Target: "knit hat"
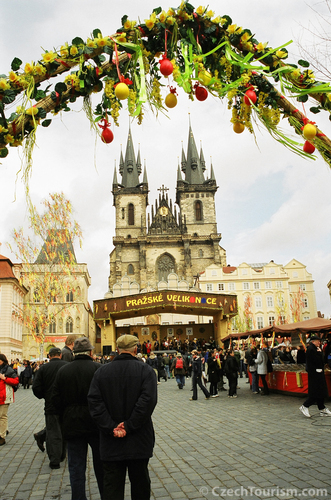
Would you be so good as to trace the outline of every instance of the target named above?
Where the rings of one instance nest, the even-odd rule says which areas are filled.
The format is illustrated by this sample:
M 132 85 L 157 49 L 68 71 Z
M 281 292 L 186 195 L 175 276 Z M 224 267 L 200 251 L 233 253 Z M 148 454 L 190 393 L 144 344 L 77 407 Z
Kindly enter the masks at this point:
M 126 334 L 119 336 L 116 342 L 118 348 L 123 350 L 130 349 L 136 346 L 138 342 L 138 338 L 136 336 L 127 334 Z
M 73 352 L 76 353 L 85 352 L 93 350 L 94 348 L 90 341 L 87 337 L 83 337 L 76 339 L 74 343 Z

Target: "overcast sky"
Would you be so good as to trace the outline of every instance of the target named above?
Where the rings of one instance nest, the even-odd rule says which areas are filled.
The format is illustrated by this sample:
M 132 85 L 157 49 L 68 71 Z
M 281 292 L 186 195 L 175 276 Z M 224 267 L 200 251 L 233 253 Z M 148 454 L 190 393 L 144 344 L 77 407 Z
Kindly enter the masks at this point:
M 239 136 L 233 132 L 226 100 L 222 102 L 211 96 L 204 102 L 191 102 L 183 91 L 179 89 L 178 106 L 168 112 L 168 117 L 147 111 L 142 125 L 132 122 L 131 127 L 136 154 L 140 143 L 141 157 L 146 163 L 150 191 L 149 200 L 152 205 L 157 195 L 157 188 L 164 184 L 170 189 L 169 194 L 174 201 L 177 169 L 182 140 L 186 151 L 190 117 L 197 146 L 202 145 L 208 169 L 211 157 L 219 189 L 216 196 L 218 230 L 222 235 L 221 245 L 227 250 L 227 262 L 235 267 L 243 262 L 249 263 L 274 261 L 285 266 L 293 257 L 305 264 L 315 280 L 317 307 L 327 317 L 331 317 L 331 307 L 327 284 L 331 277 L 331 170 L 320 157 L 315 161 L 300 158 L 273 140 L 264 129 L 257 129 L 257 143 L 247 131 Z M 87 263 L 92 280 L 89 296 L 90 303 L 103 297 L 108 289 L 109 255 L 112 249 L 115 214 L 111 192 L 114 164 L 119 160 L 121 145 L 125 148 L 130 120 L 127 111 L 122 111 L 119 128 L 112 125 L 115 138 L 110 145 L 103 144 L 91 131 L 80 102 L 72 112 L 56 116 L 48 129 L 38 128 L 30 186 L 32 200 L 36 205 L 50 193 L 62 191 L 71 201 L 84 235 L 82 250 L 76 247 L 77 261 Z M 165 10 L 174 5 L 145 0 L 141 3 L 133 0 L 119 2 L 59 0 L 53 3 L 42 0 L 14 0 L 2 3 L 0 23 L 1 74 L 9 74 L 11 60 L 18 56 L 24 63 L 39 60 L 44 49 L 51 50 L 78 36 L 86 40 L 96 27 L 105 35 L 112 35 L 121 25 L 121 19 L 126 13 L 130 20 L 147 19 L 154 8 L 160 6 Z M 211 0 L 208 6 L 218 15 L 229 15 L 236 25 L 251 29 L 258 40 L 276 48 L 291 39 L 289 62 L 296 63 L 300 56 L 297 41 L 309 45 L 308 32 L 303 30 L 316 16 L 309 6 L 322 5 L 312 1 L 293 0 L 285 3 L 238 0 L 228 3 Z M 20 149 L 12 149 L 0 166 L 0 252 L 16 261 L 6 246 L 13 228 L 26 225 L 27 221 L 23 186 L 18 173 L 21 162 Z M 306 105 L 309 118 L 316 121 L 325 134 L 331 136 L 328 117 L 310 115 Z

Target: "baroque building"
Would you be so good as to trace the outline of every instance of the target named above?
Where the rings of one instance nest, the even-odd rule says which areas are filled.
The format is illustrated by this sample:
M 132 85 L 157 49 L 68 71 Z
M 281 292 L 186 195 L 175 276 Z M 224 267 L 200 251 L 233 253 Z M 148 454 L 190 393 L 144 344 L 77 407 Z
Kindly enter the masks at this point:
M 125 154 L 121 152 L 119 166 L 120 182 L 115 167 L 112 190 L 116 216 L 115 236 L 113 240 L 114 248 L 110 255 L 109 296 L 122 295 L 123 278 L 130 282 L 129 293 L 136 293 L 145 290 L 155 290 L 168 287 L 168 275 L 176 276 L 177 286 L 187 289 L 194 287 L 198 275 L 211 264 L 226 266 L 226 252 L 220 245 L 221 235 L 217 230 L 215 203 L 215 194 L 218 189 L 212 165 L 209 178 L 205 176 L 206 166 L 202 149 L 198 153 L 191 126 L 190 125 L 187 150 L 186 155 L 182 148 L 181 163 L 177 170 L 176 200 L 174 205 L 168 195 L 168 188 L 163 185 L 159 188 L 159 195 L 148 214 L 149 192 L 146 165 L 142 171 L 140 151 L 135 155 L 131 130 L 129 130 Z
M 20 267 L 12 263 L 10 259 L 4 256 L 0 255 L 0 353 L 5 354 L 10 364 L 12 359 L 22 358 L 23 321 L 23 302 L 24 298 L 27 293 L 27 289 L 20 283 Z
M 284 265 L 277 264 L 273 262 L 251 264 L 243 263 L 236 267 L 229 266 L 223 267 L 216 265 L 208 266 L 205 271 L 200 277 L 200 287 L 203 291 L 236 294 L 238 303 L 238 316 L 232 319 L 232 330 L 237 332 L 263 328 L 275 324 L 281 324 L 307 320 L 318 316 L 312 276 L 307 270 L 305 265 L 293 258 L 288 264 Z

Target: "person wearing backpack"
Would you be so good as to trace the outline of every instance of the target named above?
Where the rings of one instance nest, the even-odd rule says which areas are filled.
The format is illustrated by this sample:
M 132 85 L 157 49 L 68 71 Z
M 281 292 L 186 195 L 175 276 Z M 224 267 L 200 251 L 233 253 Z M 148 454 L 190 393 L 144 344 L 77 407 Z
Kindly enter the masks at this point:
M 185 375 L 187 370 L 187 366 L 183 358 L 181 353 L 177 353 L 177 354 L 172 363 L 171 367 L 171 371 L 173 371 L 179 389 L 183 389 L 185 385 Z

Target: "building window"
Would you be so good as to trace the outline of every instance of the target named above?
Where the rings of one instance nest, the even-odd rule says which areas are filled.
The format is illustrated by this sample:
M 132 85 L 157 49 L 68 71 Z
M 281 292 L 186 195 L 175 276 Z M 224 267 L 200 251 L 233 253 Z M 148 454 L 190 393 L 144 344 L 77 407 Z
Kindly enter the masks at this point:
M 275 268 L 270 268 L 269 271 L 270 276 L 271 275 L 275 274 Z
M 71 317 L 68 317 L 66 321 L 66 333 L 73 333 L 73 321 Z
M 66 302 L 73 302 L 73 292 L 71 291 L 67 293 L 66 296 Z
M 52 319 L 49 325 L 49 333 L 51 334 L 55 334 L 56 332 L 56 323 L 55 319 Z
M 298 278 L 298 273 L 299 272 L 295 271 L 293 273 L 293 278 Z
M 217 269 L 216 271 L 215 269 L 211 271 L 211 275 L 213 276 L 217 276 Z
M 127 274 L 129 275 L 133 275 L 134 273 L 134 268 L 132 264 L 129 264 L 127 270 Z
M 243 289 L 245 290 L 249 290 L 250 289 L 249 282 L 243 282 Z
M 302 291 L 306 291 L 306 284 L 300 284 L 299 287 Z
M 269 316 L 268 318 L 268 322 L 269 326 L 273 326 L 275 321 L 275 320 L 274 316 Z
M 270 281 L 266 281 L 265 284 L 265 289 L 271 289 L 272 288 L 271 283 Z
M 195 202 L 195 215 L 196 221 L 202 221 L 202 202 L 198 200 L 198 201 Z
M 303 319 L 305 321 L 310 319 L 310 317 L 308 316 L 304 316 Z
M 285 324 L 285 316 L 280 316 L 279 319 L 281 325 L 284 324 Z
M 263 318 L 262 316 L 258 316 L 257 319 L 257 328 L 260 329 L 264 327 L 264 323 Z
M 128 225 L 134 225 L 134 206 L 131 202 L 128 206 Z
M 278 289 L 282 289 L 282 281 L 276 281 L 276 286 Z
M 200 248 L 198 253 L 199 257 L 203 257 L 203 250 L 201 249 Z
M 269 295 L 268 294 L 266 298 L 267 302 L 267 307 L 272 307 L 274 306 L 273 297 Z
M 253 286 L 255 290 L 259 290 L 260 288 L 260 282 L 255 282 L 254 281 Z
M 223 283 L 218 283 L 218 291 L 224 291 L 225 288 Z
M 228 290 L 230 291 L 234 291 L 235 289 L 235 283 L 232 282 L 228 284 Z
M 247 275 L 248 274 L 248 270 L 245 268 L 243 269 L 242 270 L 242 275 Z
M 206 285 L 206 289 L 207 293 L 209 291 L 213 291 L 213 284 L 211 283 L 207 283 Z
M 256 296 L 255 299 L 255 304 L 256 308 L 261 308 L 262 306 L 262 300 L 261 296 Z
M 124 219 L 125 219 L 125 208 L 122 208 L 121 211 L 121 218 Z
M 307 298 L 303 298 L 302 302 L 303 308 L 308 308 L 308 300 Z

